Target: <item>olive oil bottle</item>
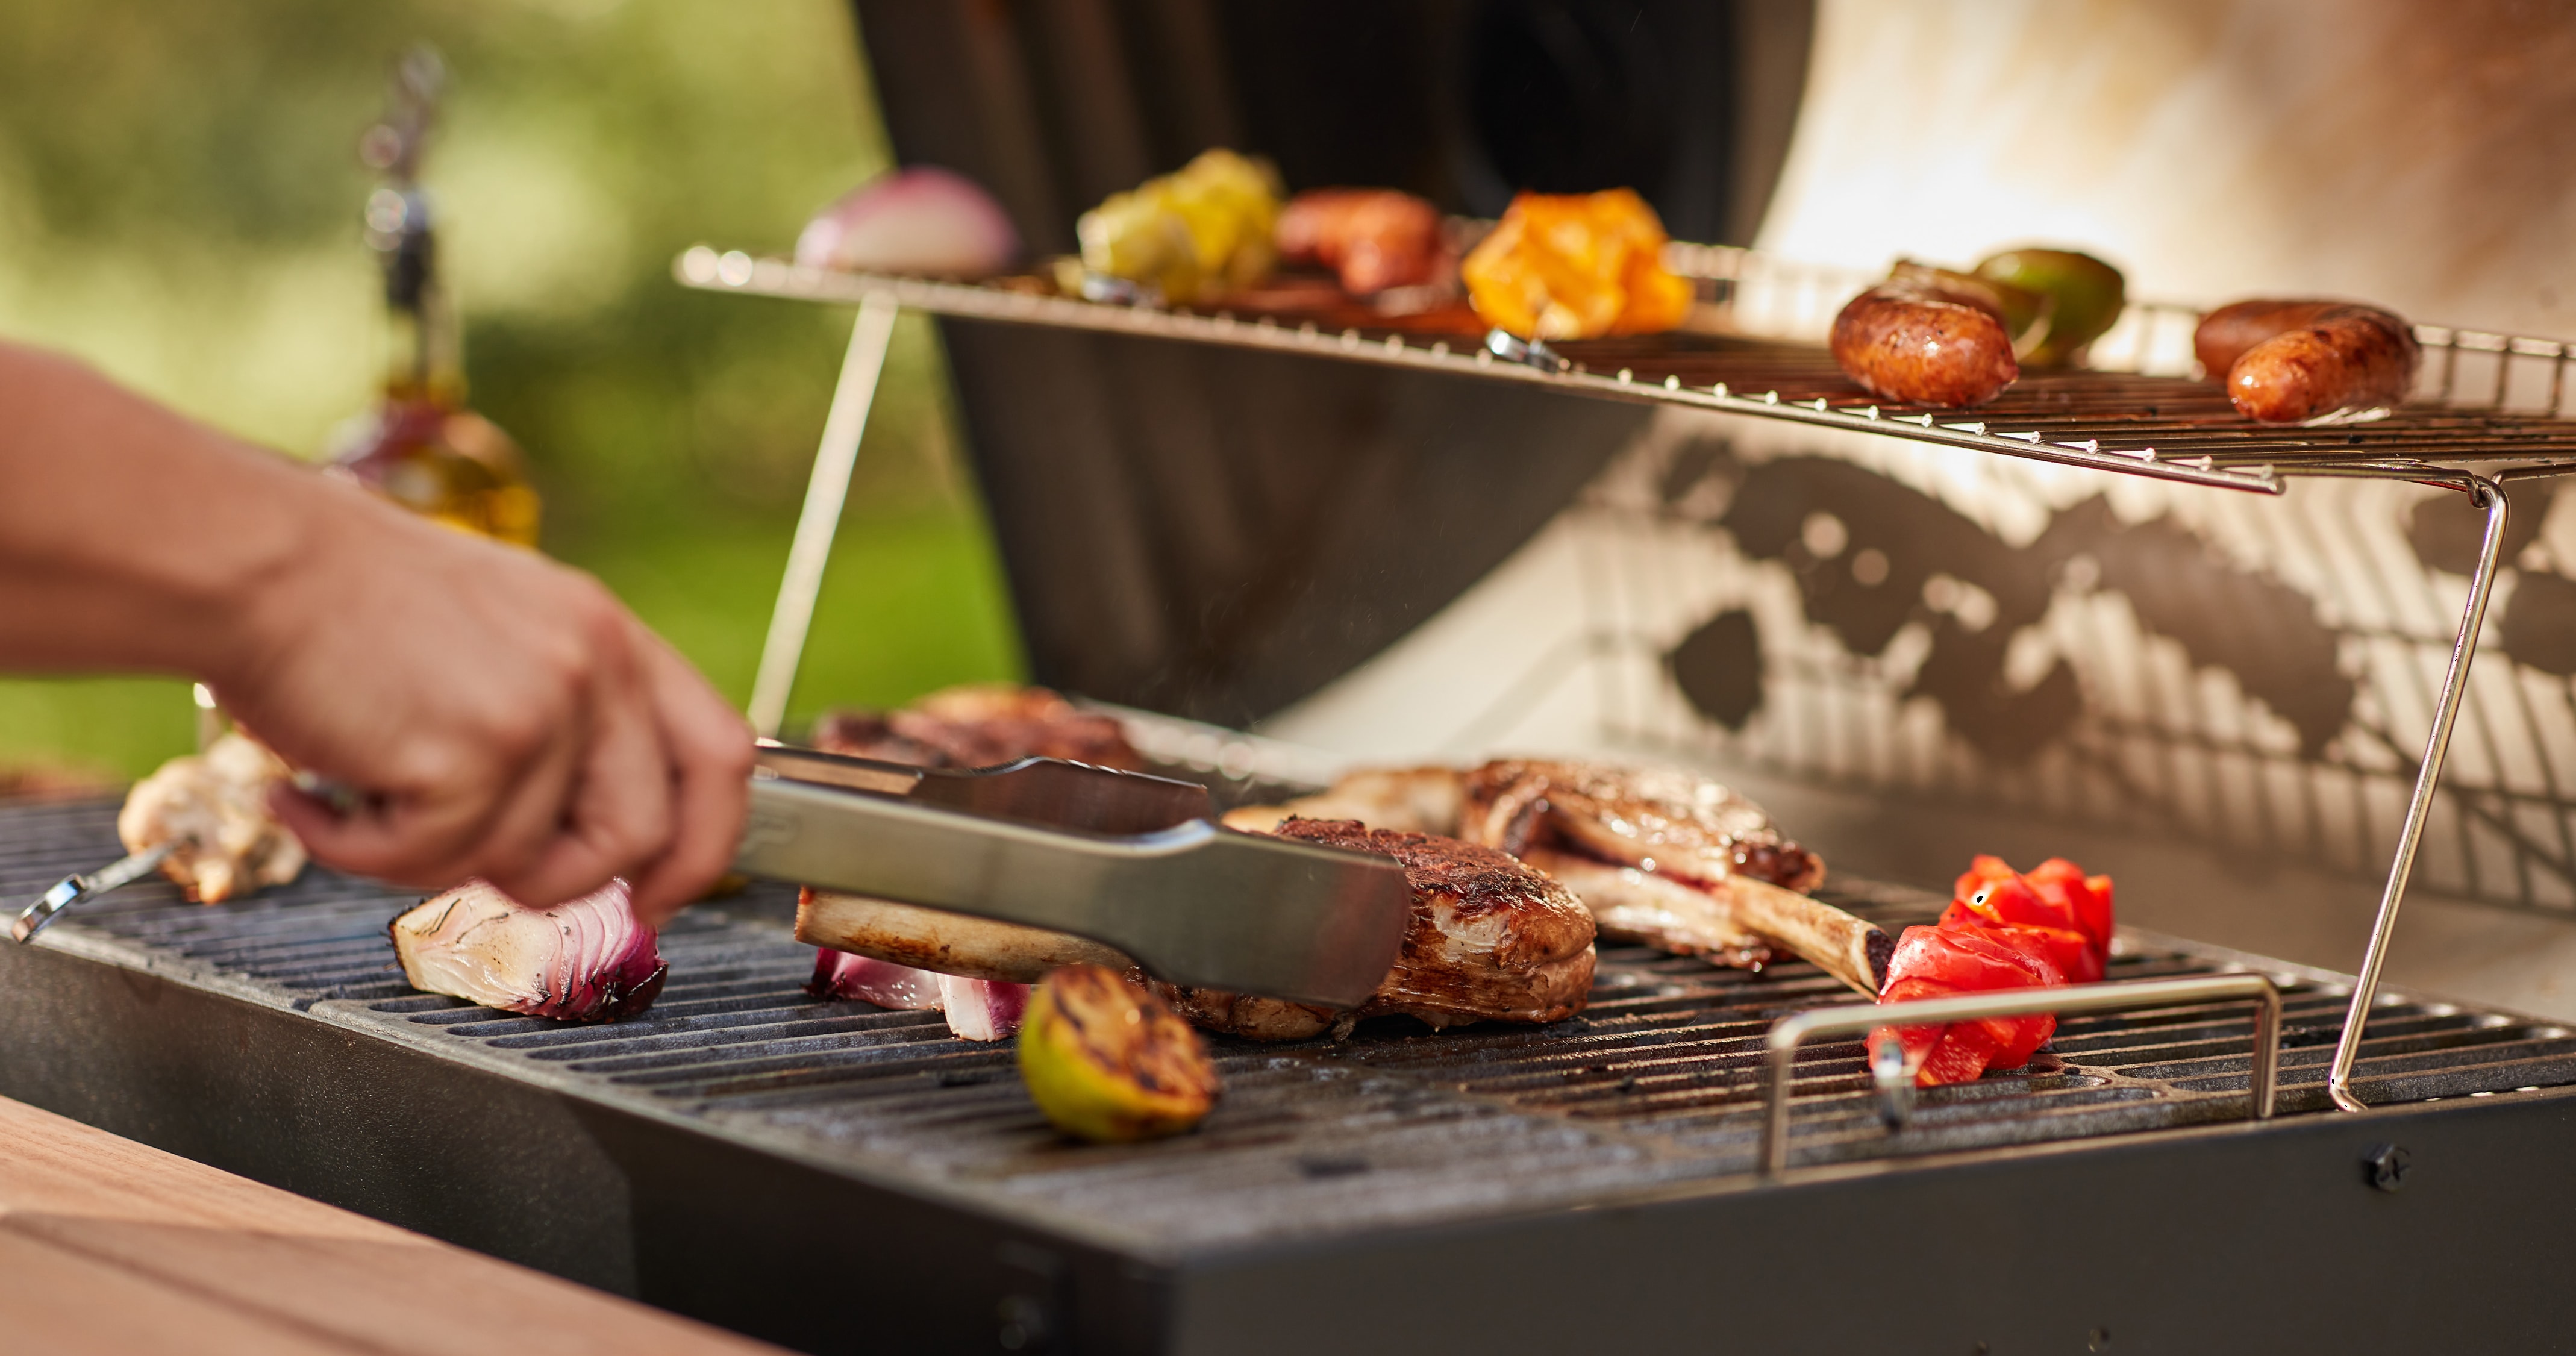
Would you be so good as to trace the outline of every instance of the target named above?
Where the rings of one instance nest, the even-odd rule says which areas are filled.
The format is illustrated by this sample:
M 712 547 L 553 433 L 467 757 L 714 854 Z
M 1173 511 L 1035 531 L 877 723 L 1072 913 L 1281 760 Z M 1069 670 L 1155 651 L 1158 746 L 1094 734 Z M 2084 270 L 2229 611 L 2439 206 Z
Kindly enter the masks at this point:
M 367 242 L 380 258 L 384 280 L 386 351 L 383 384 L 374 407 L 343 426 L 332 442 L 331 468 L 406 507 L 447 525 L 526 547 L 536 546 L 540 516 L 540 500 L 528 480 L 523 455 L 508 434 L 467 406 L 459 324 L 438 271 L 430 202 L 417 177 L 443 78 L 440 59 L 428 48 L 414 48 L 398 62 L 388 114 L 361 139 L 361 155 L 384 179 L 367 200 L 364 216 Z

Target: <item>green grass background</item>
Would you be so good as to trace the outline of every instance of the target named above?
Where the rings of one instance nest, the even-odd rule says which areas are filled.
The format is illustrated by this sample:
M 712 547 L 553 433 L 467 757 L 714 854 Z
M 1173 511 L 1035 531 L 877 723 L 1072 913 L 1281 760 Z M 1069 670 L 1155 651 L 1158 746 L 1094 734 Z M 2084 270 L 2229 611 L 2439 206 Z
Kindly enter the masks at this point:
M 889 163 L 847 6 L 823 0 L 720 6 L 661 0 L 219 0 L 22 0 L 0 8 L 0 335 L 74 352 L 156 399 L 296 456 L 318 455 L 334 426 L 369 401 L 379 359 L 376 280 L 357 215 L 372 181 L 354 154 L 397 52 L 426 39 L 446 56 L 451 91 L 425 176 L 440 208 L 446 267 L 464 315 L 473 402 L 524 444 L 547 502 L 546 551 L 597 573 L 738 702 L 744 700 L 851 317 L 842 311 L 687 292 L 669 280 L 670 259 L 692 243 L 783 249 L 813 209 Z M 1016 676 L 1021 666 L 996 557 L 959 461 L 935 332 L 905 318 L 876 404 L 790 715 L 901 700 L 944 683 Z M 163 677 L 0 678 L 0 765 L 69 765 L 134 776 L 188 745 L 193 725 L 184 683 Z

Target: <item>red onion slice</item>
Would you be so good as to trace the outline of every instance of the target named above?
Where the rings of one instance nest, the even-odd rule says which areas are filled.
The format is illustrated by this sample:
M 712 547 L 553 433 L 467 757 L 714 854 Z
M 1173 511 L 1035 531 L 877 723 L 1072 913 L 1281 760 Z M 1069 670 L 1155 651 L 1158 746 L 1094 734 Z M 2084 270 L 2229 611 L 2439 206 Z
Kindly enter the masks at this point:
M 942 974 L 820 946 L 815 972 L 806 989 L 816 997 L 853 999 L 892 1009 L 943 1011 L 952 1034 L 966 1040 L 989 1042 L 1009 1039 L 1017 1033 L 1033 986 Z
M 416 989 L 536 1017 L 577 1022 L 614 1021 L 646 1012 L 660 992 L 669 969 L 658 953 L 657 933 L 639 926 L 632 913 L 627 882 L 614 880 L 595 892 L 546 910 L 526 909 L 486 882 L 474 881 L 426 901 L 395 918 L 389 930 L 408 982 Z
M 817 947 L 816 970 L 806 989 L 816 997 L 850 999 L 898 1010 L 941 1010 L 943 1003 L 938 975 L 932 972 L 825 947 Z
M 1001 1041 L 1017 1035 L 1034 986 L 1025 984 L 942 975 L 938 976 L 950 1032 L 962 1039 L 981 1042 Z
M 803 266 L 859 271 L 981 277 L 1006 269 L 1020 254 L 1016 232 L 1000 206 L 976 184 L 953 172 L 932 167 L 914 167 L 872 180 L 826 207 L 807 224 L 796 245 L 795 260 Z

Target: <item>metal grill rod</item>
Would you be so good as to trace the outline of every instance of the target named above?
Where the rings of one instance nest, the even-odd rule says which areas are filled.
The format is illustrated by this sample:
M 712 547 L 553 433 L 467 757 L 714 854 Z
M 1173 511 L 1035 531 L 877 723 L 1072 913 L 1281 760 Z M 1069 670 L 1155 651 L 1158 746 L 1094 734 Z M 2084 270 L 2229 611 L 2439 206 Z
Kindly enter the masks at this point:
M 891 296 L 871 293 L 862 301 L 827 418 L 763 649 L 747 713 L 759 737 L 774 737 L 782 723 L 874 395 L 878 387 L 899 307 Z
M 2498 568 L 2500 550 L 2510 511 L 2502 481 L 2567 474 L 2576 467 L 2550 465 L 2520 468 L 2490 478 L 2464 473 L 2444 483 L 2470 494 L 2473 504 L 2485 512 L 2486 522 L 2479 556 L 2450 660 L 2380 906 L 2329 1073 L 2328 1092 L 2337 1108 L 2355 1113 L 2367 1107 L 2351 1090 L 2351 1077 L 2394 928 L 2460 710 Z
M 2250 1079 L 2249 1119 L 2262 1120 L 2272 1117 L 2279 1052 L 2282 1005 L 2278 990 L 2266 976 L 2250 973 L 2014 990 L 1887 1004 L 1853 1004 L 1803 1011 L 1774 1022 L 1767 1036 L 1768 1088 L 1759 1157 L 1761 1174 L 1777 1178 L 1787 1167 L 1791 1096 L 1796 1052 L 1804 1042 L 1818 1037 L 1860 1035 L 1882 1026 L 1940 1025 L 1958 1021 L 2049 1013 L 2103 1013 L 2232 1001 L 2253 1001 L 2257 1006 Z

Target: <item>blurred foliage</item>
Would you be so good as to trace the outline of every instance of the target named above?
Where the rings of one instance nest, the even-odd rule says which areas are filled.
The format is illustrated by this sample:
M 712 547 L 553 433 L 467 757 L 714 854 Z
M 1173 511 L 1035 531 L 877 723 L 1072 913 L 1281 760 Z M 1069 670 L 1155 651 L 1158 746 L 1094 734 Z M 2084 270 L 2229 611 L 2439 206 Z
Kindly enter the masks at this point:
M 669 260 L 694 241 L 783 250 L 812 209 L 888 164 L 848 7 L 822 0 L 711 7 L 663 0 L 209 0 L 19 0 L 0 9 L 0 334 L 73 351 L 144 392 L 248 437 L 309 457 L 372 396 L 379 353 L 377 279 L 357 221 L 372 180 L 355 155 L 356 138 L 380 110 L 392 58 L 415 40 L 435 44 L 450 70 L 443 119 L 423 175 L 438 204 L 446 274 L 463 310 L 473 403 L 527 447 L 547 503 L 546 550 L 597 572 L 739 700 L 744 698 L 851 317 L 841 311 L 687 292 L 669 280 Z M 1013 675 L 1019 664 L 996 562 L 954 455 L 946 382 L 930 327 L 906 317 L 874 409 L 795 706 L 893 702 L 944 683 Z M 191 725 L 181 686 L 162 679 L 0 682 L 0 760 L 57 760 L 137 772 L 184 746 Z

